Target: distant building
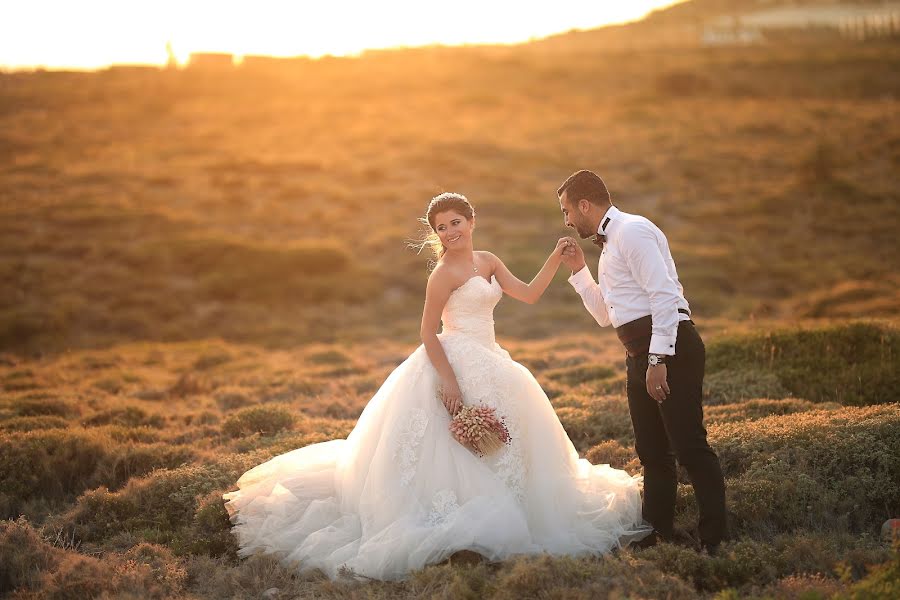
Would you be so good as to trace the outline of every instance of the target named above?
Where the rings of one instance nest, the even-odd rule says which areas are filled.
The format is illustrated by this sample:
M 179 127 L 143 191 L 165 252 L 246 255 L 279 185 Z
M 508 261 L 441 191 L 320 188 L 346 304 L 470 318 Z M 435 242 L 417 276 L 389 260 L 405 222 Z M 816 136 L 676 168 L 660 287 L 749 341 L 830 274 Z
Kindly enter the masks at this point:
M 189 67 L 193 68 L 214 69 L 229 69 L 233 67 L 234 63 L 234 59 L 232 53 L 212 53 L 203 52 L 199 53 L 191 53 L 189 60 Z
M 705 45 L 743 45 L 763 42 L 767 39 L 800 39 L 804 37 L 829 35 L 847 37 L 855 39 L 869 39 L 875 37 L 892 37 L 900 34 L 900 2 L 888 2 L 878 5 L 824 5 L 786 6 L 713 19 L 704 24 L 700 42 Z
M 277 57 L 265 55 L 244 55 L 240 63 L 240 67 L 253 68 L 280 68 L 286 66 L 294 66 L 310 62 L 309 58 L 304 56 L 290 57 Z

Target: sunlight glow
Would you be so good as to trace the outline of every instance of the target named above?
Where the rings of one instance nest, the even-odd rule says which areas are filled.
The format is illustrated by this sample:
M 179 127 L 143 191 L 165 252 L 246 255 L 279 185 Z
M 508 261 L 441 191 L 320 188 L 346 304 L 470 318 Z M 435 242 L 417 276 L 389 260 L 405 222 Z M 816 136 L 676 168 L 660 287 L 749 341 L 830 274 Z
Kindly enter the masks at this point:
M 352 55 L 368 49 L 437 44 L 516 43 L 573 29 L 585 29 L 639 19 L 655 8 L 675 3 L 671 0 L 558 0 L 552 3 L 532 3 L 480 0 L 433 1 L 419 0 L 333 0 L 321 2 L 273 0 L 241 1 L 225 0 L 159 1 L 84 0 L 80 2 L 39 0 L 14 0 L 0 6 L 0 67 L 13 68 L 44 66 L 50 68 L 97 68 L 116 63 L 165 64 L 167 57 L 165 46 L 169 40 L 182 65 L 191 52 L 209 51 L 280 56 Z

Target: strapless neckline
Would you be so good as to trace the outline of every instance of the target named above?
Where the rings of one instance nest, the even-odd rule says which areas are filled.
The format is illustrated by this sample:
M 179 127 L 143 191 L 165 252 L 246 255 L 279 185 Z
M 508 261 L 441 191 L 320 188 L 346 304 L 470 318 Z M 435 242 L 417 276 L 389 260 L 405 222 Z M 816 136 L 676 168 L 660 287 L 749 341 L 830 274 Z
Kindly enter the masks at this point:
M 493 283 L 496 281 L 496 277 L 493 273 L 491 276 L 491 280 L 489 281 L 480 275 L 475 275 L 466 280 L 465 282 L 451 292 L 451 295 L 461 290 L 471 282 L 476 279 L 480 279 L 488 285 L 493 287 Z

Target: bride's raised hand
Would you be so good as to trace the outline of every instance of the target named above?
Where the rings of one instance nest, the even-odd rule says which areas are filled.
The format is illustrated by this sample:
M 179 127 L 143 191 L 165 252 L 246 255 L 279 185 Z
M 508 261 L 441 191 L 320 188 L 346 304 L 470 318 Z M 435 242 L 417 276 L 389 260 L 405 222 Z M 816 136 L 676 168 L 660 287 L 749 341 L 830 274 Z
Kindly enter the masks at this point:
M 551 256 L 555 259 L 560 262 L 565 258 L 567 250 L 569 250 L 570 246 L 575 243 L 573 239 L 569 237 L 565 237 L 559 239 L 553 252 Z
M 441 388 L 441 400 L 450 415 L 453 416 L 462 409 L 462 396 L 457 383 L 455 381 L 450 383 L 444 383 Z

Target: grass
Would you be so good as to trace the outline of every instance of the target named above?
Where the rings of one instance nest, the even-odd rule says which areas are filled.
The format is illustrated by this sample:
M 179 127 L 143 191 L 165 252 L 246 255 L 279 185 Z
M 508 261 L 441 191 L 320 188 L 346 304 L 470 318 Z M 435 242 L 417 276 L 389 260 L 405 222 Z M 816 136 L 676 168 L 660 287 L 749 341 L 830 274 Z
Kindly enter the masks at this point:
M 795 398 L 753 398 L 706 406 L 706 426 L 725 470 L 732 537 L 715 558 L 673 544 L 591 558 L 528 557 L 497 563 L 452 561 L 413 573 L 406 582 L 331 582 L 317 573 L 301 576 L 267 556 L 239 560 L 221 496 L 245 470 L 272 456 L 304 445 L 346 436 L 372 392 L 351 379 L 331 376 L 332 366 L 353 367 L 360 377 L 381 381 L 411 348 L 389 342 L 351 346 L 322 344 L 290 351 L 263 351 L 253 346 L 207 341 L 122 345 L 0 367 L 0 379 L 28 377 L 41 384 L 35 389 L 9 391 L 0 404 L 0 506 L 9 520 L 0 523 L 0 560 L 7 568 L 0 577 L 0 593 L 72 596 L 103 593 L 126 596 L 141 588 L 145 597 L 220 597 L 256 595 L 276 586 L 284 596 L 351 598 L 484 597 L 593 597 L 752 598 L 804 594 L 850 597 L 881 593 L 897 584 L 891 548 L 878 534 L 884 521 L 900 512 L 900 463 L 892 449 L 900 443 L 900 405 L 894 402 L 857 406 Z M 541 384 L 555 386 L 554 407 L 580 454 L 593 462 L 641 473 L 623 392 L 597 392 L 622 374 L 621 356 L 593 338 L 555 339 L 504 343 L 513 356 L 531 365 Z M 859 369 L 881 365 L 878 349 L 896 333 L 892 326 L 866 321 L 804 329 L 776 328 L 764 337 L 790 349 L 823 337 L 856 339 Z M 741 357 L 760 348 L 760 335 L 731 333 L 708 341 L 709 364 L 743 364 Z M 676 523 L 690 529 L 696 521 L 693 493 L 681 471 Z M 167 401 L 136 399 L 143 389 L 173 389 L 188 378 L 198 381 Z M 92 382 L 115 372 L 123 382 L 122 389 L 98 391 Z M 805 386 L 821 378 L 816 363 L 797 363 Z M 328 416 L 336 402 L 346 414 Z M 860 326 L 872 335 L 858 336 Z
M 640 24 L 568 34 L 520 46 L 403 50 L 210 73 L 177 70 L 0 73 L 0 404 L 0 591 L 0 596 L 23 598 L 141 597 L 164 598 L 293 597 L 368 598 L 896 598 L 900 548 L 879 537 L 882 521 L 900 516 L 898 317 L 900 313 L 896 175 L 900 158 L 900 48 L 894 39 L 857 44 L 839 40 L 711 49 L 681 42 L 684 22 L 730 3 L 704 0 L 681 4 Z M 477 246 L 495 252 L 522 279 L 534 274 L 563 230 L 554 191 L 566 175 L 583 166 L 603 174 L 620 209 L 647 215 L 665 230 L 708 354 L 705 400 L 706 426 L 726 472 L 733 536 L 715 558 L 670 544 L 594 557 L 525 557 L 500 563 L 455 559 L 411 574 L 403 583 L 331 581 L 316 573 L 302 576 L 268 555 L 238 561 L 221 496 L 247 468 L 294 448 L 346 436 L 383 379 L 416 347 L 428 258 L 407 248 L 429 197 L 446 190 L 467 193 L 478 211 Z M 503 300 L 495 311 L 500 344 L 538 377 L 581 457 L 640 474 L 624 390 L 623 353 L 612 331 L 598 329 L 560 273 L 536 306 Z M 680 469 L 676 523 L 687 529 L 697 522 L 692 490 Z

